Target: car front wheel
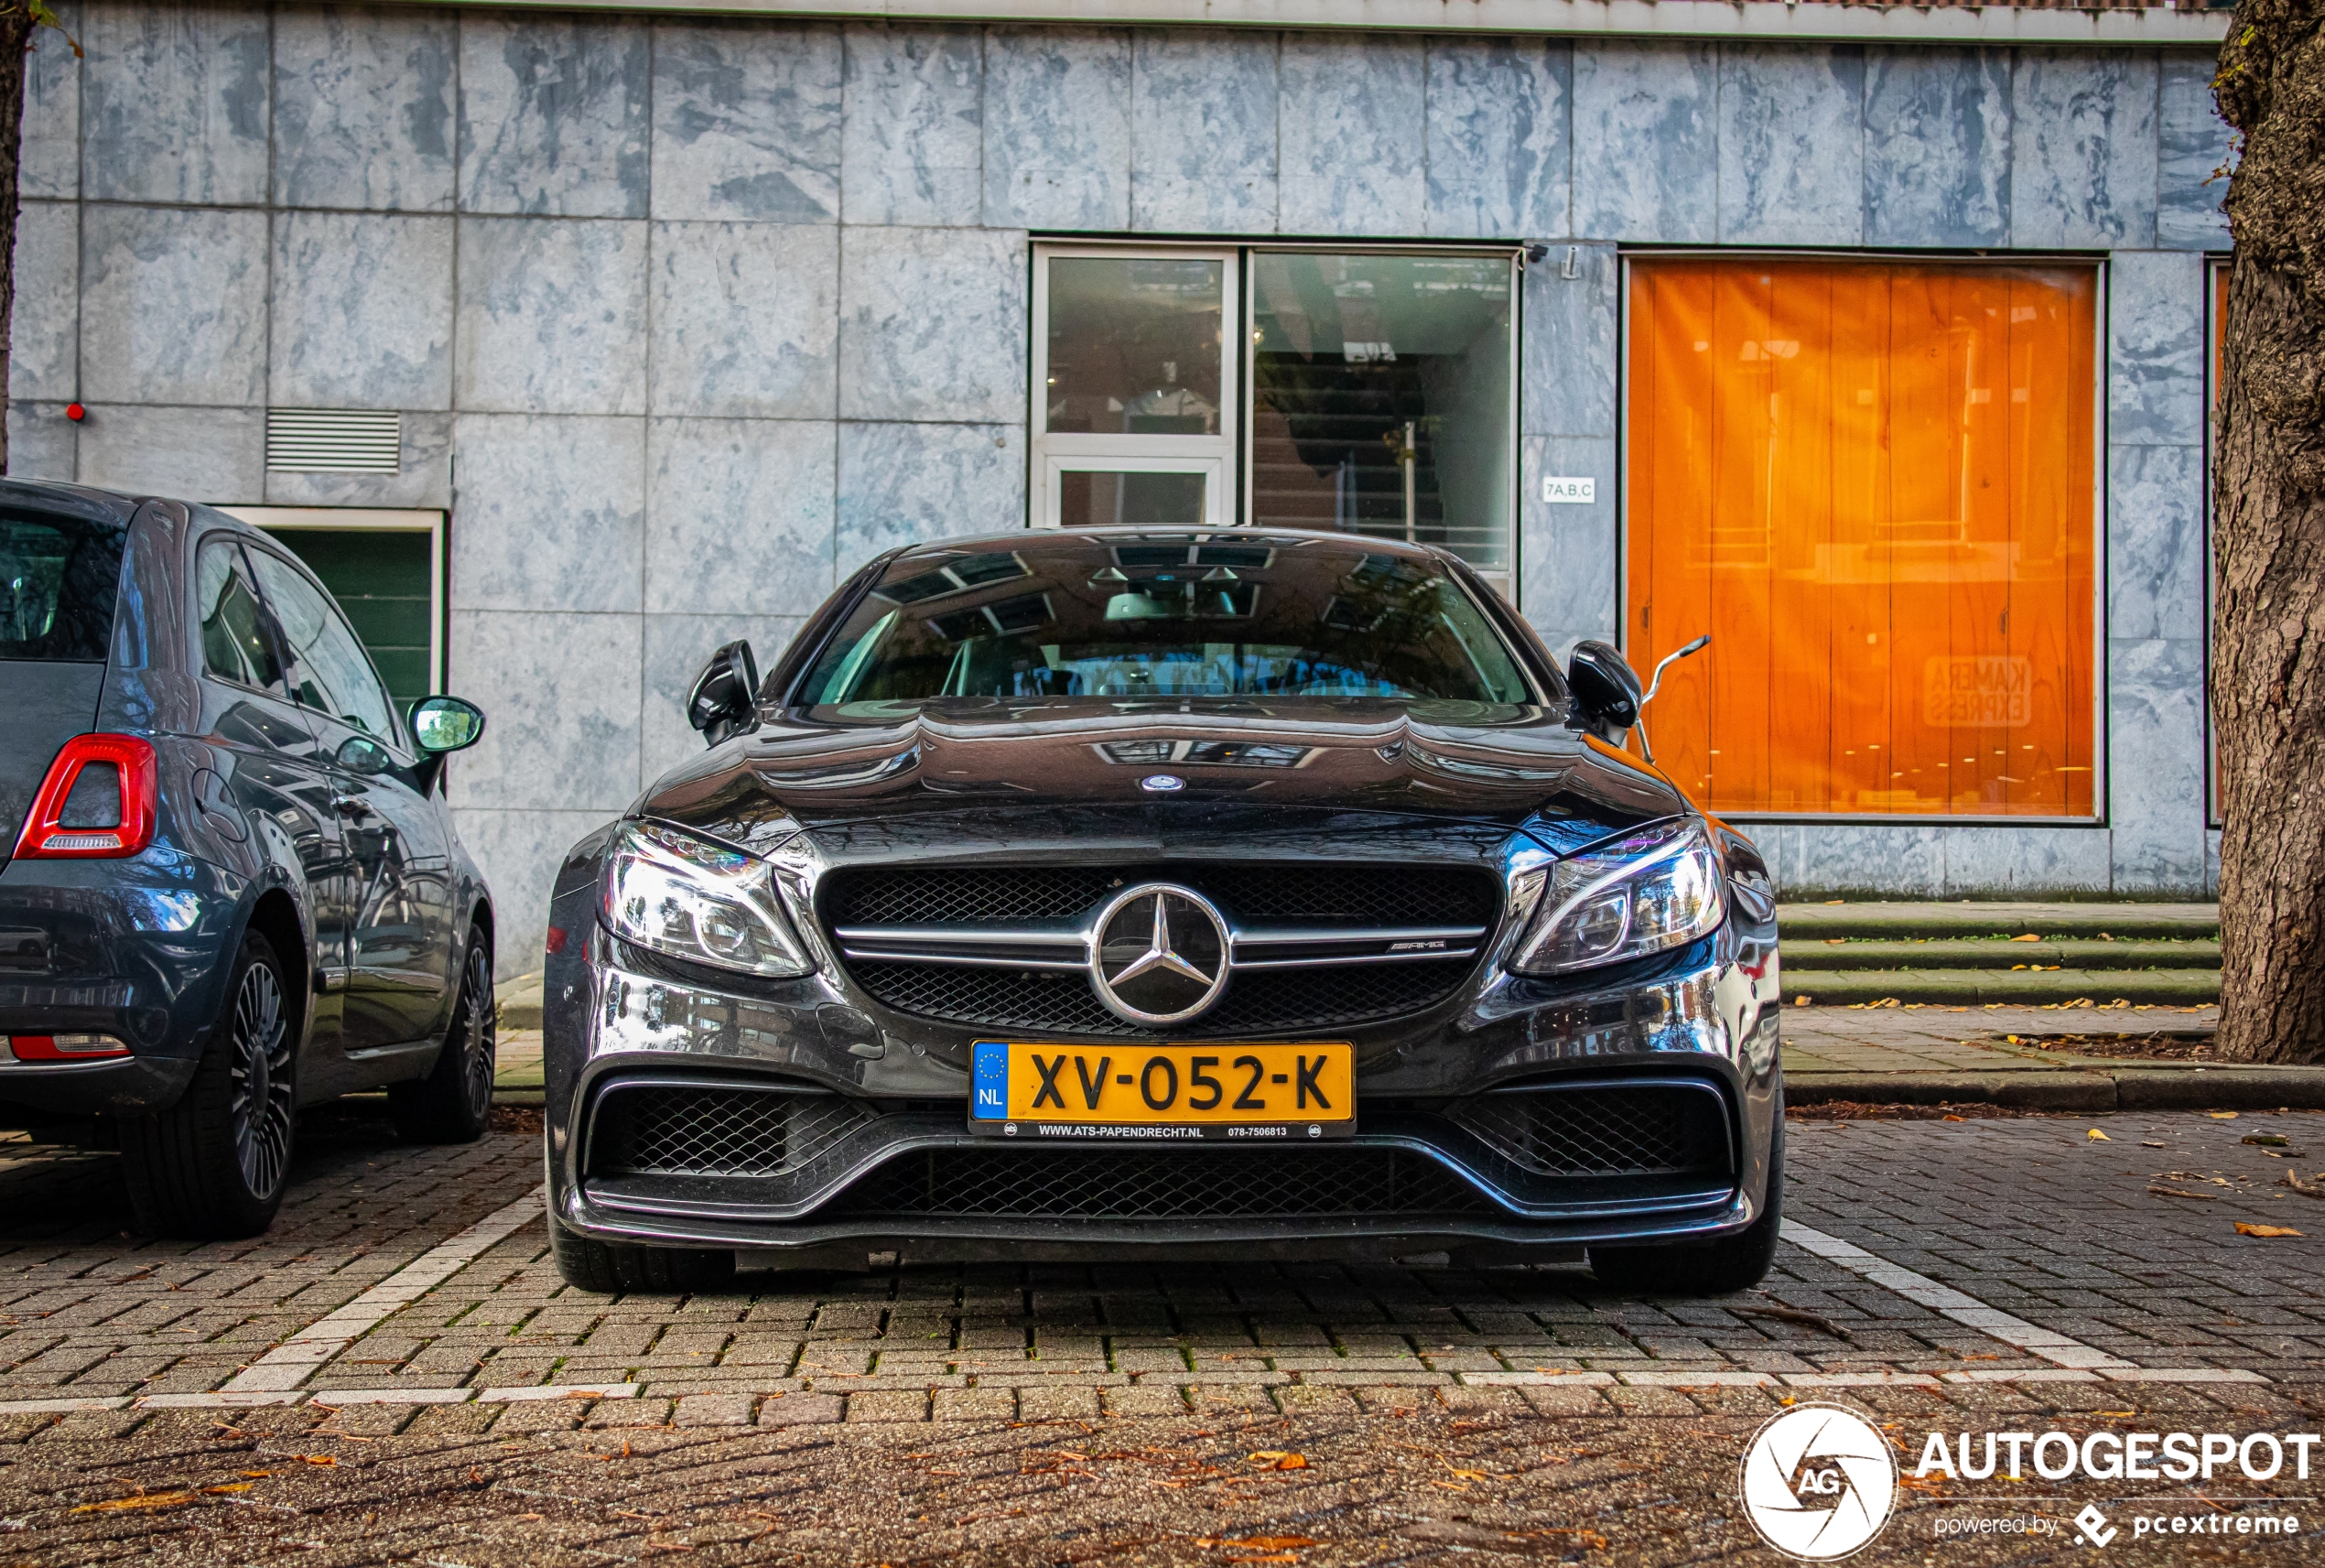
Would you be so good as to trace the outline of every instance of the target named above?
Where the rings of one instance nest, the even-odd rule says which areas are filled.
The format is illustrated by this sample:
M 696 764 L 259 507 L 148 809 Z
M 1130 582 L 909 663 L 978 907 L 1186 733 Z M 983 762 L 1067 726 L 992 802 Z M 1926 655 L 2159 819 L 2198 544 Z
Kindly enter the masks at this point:
M 732 1281 L 736 1260 L 731 1251 L 667 1249 L 610 1244 L 570 1233 L 552 1217 L 549 1223 L 553 1256 L 561 1278 L 569 1285 L 598 1293 L 670 1293 L 718 1288 Z
M 213 1028 L 188 1089 L 174 1107 L 157 1114 L 124 1119 L 121 1129 L 124 1173 L 138 1225 L 147 1232 L 187 1239 L 231 1239 L 258 1235 L 271 1226 L 287 1186 L 295 1130 L 294 1030 L 282 964 L 265 937 L 253 932 L 244 937 L 229 979 L 223 1012 Z
M 473 1142 L 482 1136 L 489 1123 L 496 1065 L 495 1003 L 492 980 L 492 957 L 489 940 L 481 927 L 471 930 L 462 965 L 460 986 L 444 1044 L 428 1076 L 389 1087 L 389 1107 L 399 1137 L 409 1142 L 445 1144 Z

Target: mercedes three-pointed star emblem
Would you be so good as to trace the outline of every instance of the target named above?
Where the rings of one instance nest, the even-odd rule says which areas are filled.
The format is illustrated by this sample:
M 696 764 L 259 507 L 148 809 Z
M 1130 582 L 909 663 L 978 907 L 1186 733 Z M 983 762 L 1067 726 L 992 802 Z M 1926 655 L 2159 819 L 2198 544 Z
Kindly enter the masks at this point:
M 1152 1025 L 1185 1022 L 1208 1009 L 1224 989 L 1227 979 L 1228 936 L 1224 917 L 1203 895 L 1175 884 L 1157 882 L 1127 888 L 1108 902 L 1091 928 L 1090 972 L 1093 988 L 1109 1011 L 1129 1022 Z

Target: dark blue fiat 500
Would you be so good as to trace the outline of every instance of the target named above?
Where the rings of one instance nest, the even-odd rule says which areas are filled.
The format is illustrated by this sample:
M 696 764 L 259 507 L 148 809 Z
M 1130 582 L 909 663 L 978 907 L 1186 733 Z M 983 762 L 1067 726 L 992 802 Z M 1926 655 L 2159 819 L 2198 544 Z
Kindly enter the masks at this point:
M 0 481 L 0 1125 L 83 1128 L 118 1149 L 141 1226 L 188 1238 L 250 1236 L 270 1224 L 286 1185 L 299 1107 L 351 1091 L 386 1087 L 400 1133 L 426 1142 L 473 1141 L 487 1125 L 493 1066 L 491 896 L 456 838 L 443 795 L 443 755 L 478 739 L 483 715 L 459 698 L 429 697 L 401 716 L 337 604 L 300 563 L 262 532 L 211 508 L 60 485 Z

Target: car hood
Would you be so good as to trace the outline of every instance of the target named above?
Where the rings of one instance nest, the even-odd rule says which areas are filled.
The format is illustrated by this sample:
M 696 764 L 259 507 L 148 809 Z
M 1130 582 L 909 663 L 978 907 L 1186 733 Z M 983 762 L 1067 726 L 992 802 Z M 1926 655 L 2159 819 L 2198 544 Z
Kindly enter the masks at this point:
M 935 814 L 1086 810 L 1111 819 L 1129 808 L 1248 818 L 1253 807 L 1428 817 L 1532 829 L 1554 842 L 1578 843 L 1606 830 L 1692 809 L 1678 791 L 1649 766 L 1569 727 L 1564 714 L 1532 706 L 1314 698 L 1288 701 L 943 700 L 849 704 L 832 719 L 778 716 L 663 775 L 633 809 L 762 852 L 795 830 Z M 1180 781 L 1177 788 L 1149 788 L 1162 775 Z

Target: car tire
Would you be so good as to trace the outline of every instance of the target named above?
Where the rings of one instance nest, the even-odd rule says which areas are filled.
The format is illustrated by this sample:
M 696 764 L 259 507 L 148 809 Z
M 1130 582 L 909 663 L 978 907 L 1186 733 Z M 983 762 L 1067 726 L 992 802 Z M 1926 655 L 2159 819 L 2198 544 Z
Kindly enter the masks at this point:
M 552 1217 L 550 1227 L 553 1257 L 561 1278 L 569 1285 L 597 1293 L 676 1293 L 717 1289 L 731 1281 L 736 1271 L 733 1252 L 613 1245 L 572 1234 Z
M 1766 1201 L 1760 1215 L 1746 1229 L 1710 1242 L 1633 1248 L 1591 1248 L 1588 1254 L 1591 1270 L 1604 1286 L 1628 1293 L 1704 1296 L 1730 1293 L 1757 1286 L 1771 1268 L 1781 1226 L 1784 1142 L 1783 1098 L 1779 1085 L 1775 1102 Z
M 460 986 L 444 1046 L 427 1077 L 389 1087 L 389 1108 L 399 1138 L 410 1143 L 457 1144 L 477 1141 L 489 1125 L 497 1059 L 496 1011 L 492 980 L 492 957 L 489 938 L 481 928 L 471 929 L 461 967 Z
M 259 1235 L 272 1224 L 287 1187 L 296 1128 L 295 1039 L 284 966 L 265 936 L 250 932 L 239 946 L 224 993 L 225 1001 L 184 1095 L 165 1112 L 122 1118 L 120 1130 L 125 1180 L 139 1228 L 153 1234 L 181 1239 L 235 1239 Z

